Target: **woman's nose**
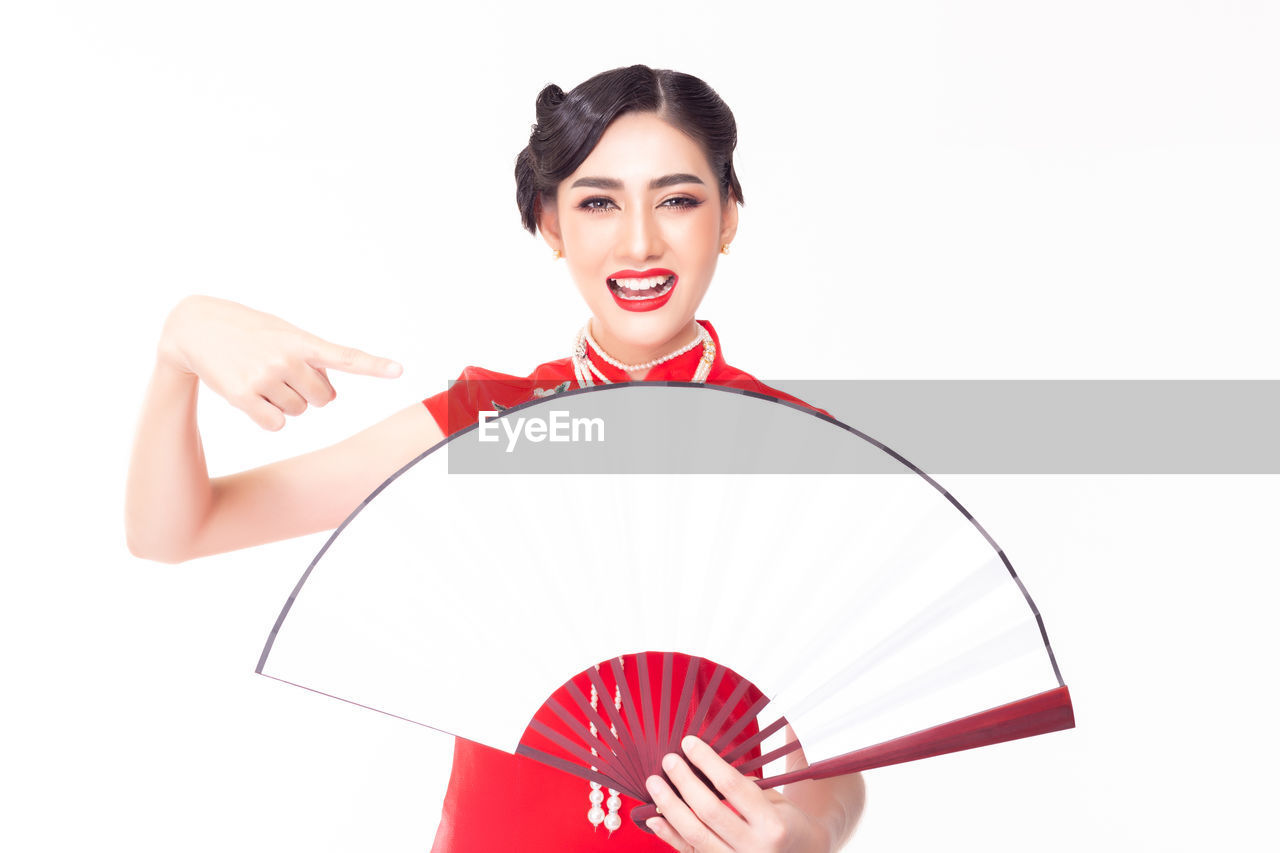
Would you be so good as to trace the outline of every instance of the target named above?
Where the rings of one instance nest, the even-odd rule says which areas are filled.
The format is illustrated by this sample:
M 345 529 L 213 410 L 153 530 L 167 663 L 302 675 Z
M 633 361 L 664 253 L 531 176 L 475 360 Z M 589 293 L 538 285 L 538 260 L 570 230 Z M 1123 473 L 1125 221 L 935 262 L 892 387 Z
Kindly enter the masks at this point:
M 660 231 L 653 212 L 645 206 L 636 206 L 626 214 L 623 237 L 623 249 L 628 258 L 638 261 L 643 261 L 661 256 L 662 252 L 662 240 Z

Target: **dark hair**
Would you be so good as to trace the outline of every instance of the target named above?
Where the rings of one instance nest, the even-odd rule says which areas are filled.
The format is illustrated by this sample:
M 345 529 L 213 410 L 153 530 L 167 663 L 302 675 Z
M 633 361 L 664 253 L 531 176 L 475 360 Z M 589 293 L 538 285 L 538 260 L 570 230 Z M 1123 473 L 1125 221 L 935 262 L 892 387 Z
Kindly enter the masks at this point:
M 652 112 L 692 138 L 702 148 L 720 185 L 721 202 L 728 202 L 730 191 L 738 204 L 744 200 L 731 158 L 737 142 L 736 125 L 732 112 L 715 91 L 699 78 L 677 72 L 636 65 L 603 72 L 578 85 L 567 94 L 557 85 L 548 85 L 539 93 L 536 104 L 537 123 L 533 126 L 528 145 L 516 158 L 517 201 L 525 228 L 536 235 L 538 206 L 541 200 L 554 201 L 559 183 L 573 173 L 589 155 L 612 121 L 626 112 Z

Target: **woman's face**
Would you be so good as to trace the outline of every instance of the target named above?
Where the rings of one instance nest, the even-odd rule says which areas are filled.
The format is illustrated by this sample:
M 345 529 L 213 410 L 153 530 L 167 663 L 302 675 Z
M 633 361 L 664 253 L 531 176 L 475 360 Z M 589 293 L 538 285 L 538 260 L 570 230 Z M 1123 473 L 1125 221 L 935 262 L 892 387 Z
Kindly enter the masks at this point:
M 627 113 L 613 121 L 582 165 L 558 186 L 556 203 L 542 213 L 540 227 L 548 243 L 563 254 L 571 274 L 594 317 L 593 336 L 613 356 L 627 362 L 644 361 L 687 343 L 694 333 L 693 317 L 711 282 L 722 245 L 732 241 L 737 225 L 737 205 L 732 201 L 721 204 L 719 185 L 699 144 L 652 113 Z

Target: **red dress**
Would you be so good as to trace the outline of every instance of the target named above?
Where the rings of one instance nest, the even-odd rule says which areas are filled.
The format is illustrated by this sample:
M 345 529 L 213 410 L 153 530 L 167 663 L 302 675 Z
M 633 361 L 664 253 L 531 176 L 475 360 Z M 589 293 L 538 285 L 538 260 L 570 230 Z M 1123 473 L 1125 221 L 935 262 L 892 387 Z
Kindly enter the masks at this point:
M 496 850 L 547 853 L 671 851 L 666 843 L 634 826 L 628 815 L 637 802 L 623 796 L 621 828 L 611 834 L 602 827 L 594 828 L 588 820 L 588 782 L 524 757 L 515 756 L 459 738 L 456 742 L 452 772 L 432 853 L 489 853 Z M 475 422 L 479 411 L 516 405 L 576 384 L 572 360 L 568 357 L 538 366 L 528 377 L 517 377 L 468 366 L 449 390 L 423 400 L 446 436 Z M 725 361 L 718 336 L 708 321 L 697 321 L 711 334 L 717 352 L 706 382 L 756 392 L 805 405 L 801 400 L 773 389 Z M 690 381 L 703 354 L 700 346 L 650 370 L 645 381 Z M 613 382 L 630 382 L 628 375 L 590 355 L 594 364 Z M 756 731 L 753 723 L 738 739 L 747 738 Z M 656 687 L 660 667 L 650 667 Z M 728 692 L 727 682 L 717 694 Z M 605 684 L 614 684 L 609 674 Z

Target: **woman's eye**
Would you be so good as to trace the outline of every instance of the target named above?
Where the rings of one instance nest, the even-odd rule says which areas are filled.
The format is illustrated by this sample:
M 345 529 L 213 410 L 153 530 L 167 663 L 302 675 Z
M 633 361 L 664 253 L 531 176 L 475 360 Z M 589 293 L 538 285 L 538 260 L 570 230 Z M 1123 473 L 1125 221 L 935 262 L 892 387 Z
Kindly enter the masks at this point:
M 590 212 L 607 212 L 618 208 L 612 199 L 600 197 L 586 198 L 578 204 L 578 208 Z M 690 197 L 673 197 L 660 203 L 660 207 L 670 209 L 689 209 L 699 206 L 702 202 Z

